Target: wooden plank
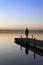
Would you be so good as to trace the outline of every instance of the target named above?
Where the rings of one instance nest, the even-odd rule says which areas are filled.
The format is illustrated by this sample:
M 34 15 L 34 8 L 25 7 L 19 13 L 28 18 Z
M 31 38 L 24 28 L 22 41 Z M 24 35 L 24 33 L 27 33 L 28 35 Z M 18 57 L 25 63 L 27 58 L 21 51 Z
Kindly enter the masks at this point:
M 33 46 L 36 45 L 36 47 L 37 47 L 43 50 L 43 41 L 41 40 L 34 39 L 30 38 L 15 38 L 15 40 L 21 42 L 19 43 L 23 42 L 23 44 L 26 44 L 27 43 Z
M 39 45 L 33 44 L 36 42 L 36 41 L 40 41 L 40 43 L 43 43 L 43 41 L 37 40 L 34 41 L 34 39 L 28 38 L 29 39 L 24 38 L 20 39 L 22 38 L 15 38 L 15 43 L 19 45 L 20 45 L 20 46 L 25 48 L 25 52 L 29 53 L 26 51 L 30 50 L 34 52 L 34 55 L 36 53 L 41 56 L 43 56 L 43 45 L 42 47 Z M 27 43 L 30 42 L 32 43 Z M 34 43 L 33 43 L 33 42 L 34 42 Z

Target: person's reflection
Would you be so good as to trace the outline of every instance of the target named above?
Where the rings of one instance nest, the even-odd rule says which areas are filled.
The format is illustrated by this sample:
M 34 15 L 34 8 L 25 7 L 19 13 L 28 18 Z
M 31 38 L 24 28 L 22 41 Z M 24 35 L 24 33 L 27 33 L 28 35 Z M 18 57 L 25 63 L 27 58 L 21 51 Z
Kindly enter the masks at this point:
M 34 61 L 36 59 L 36 55 L 35 51 L 36 49 L 35 48 L 36 44 L 34 47 Z
M 35 56 L 35 48 L 34 51 L 34 61 L 36 57 Z
M 20 50 L 22 51 L 22 46 L 20 46 Z
M 36 38 L 34 36 L 34 61 L 36 57 L 35 51 L 36 49 L 35 50 L 36 44 Z
M 25 54 L 28 55 L 29 51 L 28 52 L 28 48 L 25 48 Z
M 25 54 L 28 55 L 29 51 L 29 47 L 28 40 L 25 47 Z

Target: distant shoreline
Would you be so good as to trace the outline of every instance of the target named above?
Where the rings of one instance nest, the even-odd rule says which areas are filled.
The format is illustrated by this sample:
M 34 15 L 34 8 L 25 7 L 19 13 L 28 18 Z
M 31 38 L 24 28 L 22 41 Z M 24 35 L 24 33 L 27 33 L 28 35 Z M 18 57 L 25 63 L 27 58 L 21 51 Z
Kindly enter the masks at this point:
M 0 30 L 0 33 L 25 33 L 25 30 Z M 43 30 L 29 30 L 29 33 L 43 33 Z

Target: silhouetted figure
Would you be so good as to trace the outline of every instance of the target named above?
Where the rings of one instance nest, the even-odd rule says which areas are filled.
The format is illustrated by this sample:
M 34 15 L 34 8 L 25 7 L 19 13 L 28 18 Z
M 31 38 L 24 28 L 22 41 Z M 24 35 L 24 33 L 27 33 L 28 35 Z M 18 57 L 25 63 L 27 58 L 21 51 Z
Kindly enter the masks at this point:
M 27 27 L 25 31 L 26 38 L 28 38 L 28 34 L 29 32 Z

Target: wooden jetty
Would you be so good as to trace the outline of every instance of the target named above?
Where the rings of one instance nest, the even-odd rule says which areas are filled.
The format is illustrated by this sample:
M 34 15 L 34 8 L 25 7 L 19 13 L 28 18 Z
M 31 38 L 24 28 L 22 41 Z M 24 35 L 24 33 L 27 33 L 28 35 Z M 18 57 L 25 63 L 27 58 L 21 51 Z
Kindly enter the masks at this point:
M 26 48 L 27 52 L 29 50 L 33 51 L 33 52 L 38 54 L 39 55 L 43 56 L 43 41 L 35 39 L 27 38 L 15 38 L 15 43 L 21 46 L 22 47 Z
M 39 49 L 43 50 L 43 41 L 41 40 L 34 39 L 30 38 L 15 38 L 15 41 L 20 42 L 22 44 L 23 42 L 23 45 L 28 43 L 30 45 Z

